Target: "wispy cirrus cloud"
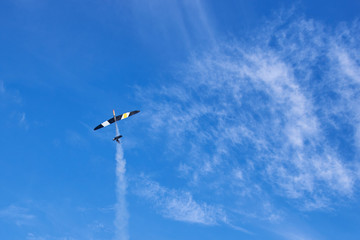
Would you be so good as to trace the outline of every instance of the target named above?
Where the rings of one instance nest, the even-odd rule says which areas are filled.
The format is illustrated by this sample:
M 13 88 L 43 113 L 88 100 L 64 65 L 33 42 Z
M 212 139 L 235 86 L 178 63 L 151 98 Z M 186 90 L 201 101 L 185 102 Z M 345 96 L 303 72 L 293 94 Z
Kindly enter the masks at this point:
M 209 225 L 213 225 L 227 221 L 226 215 L 221 208 L 204 203 L 200 203 L 194 200 L 192 195 L 190 192 L 171 189 L 162 186 L 157 182 L 153 181 L 146 177 L 137 180 L 137 185 L 136 194 L 154 203 L 157 210 L 164 216 L 168 218 L 180 221 Z
M 12 121 L 16 122 L 22 127 L 28 131 L 29 125 L 27 121 L 26 114 L 24 111 L 18 110 L 13 110 L 15 109 L 19 109 L 19 106 L 23 105 L 22 104 L 22 99 L 19 92 L 18 91 L 11 88 L 6 87 L 4 82 L 0 80 L 0 111 L 10 109 L 9 113 L 3 115 L 9 116 L 10 117 Z
M 187 1 L 181 1 L 177 0 L 173 1 L 157 0 L 152 1 L 136 0 L 130 3 L 130 8 L 134 15 L 135 23 L 137 26 L 137 32 L 146 40 L 147 45 L 151 39 L 148 35 L 153 36 L 156 32 L 156 39 L 162 43 L 162 47 L 167 44 L 171 43 L 172 44 L 179 43 L 186 48 L 190 48 L 197 41 L 201 40 L 202 44 L 208 43 L 213 44 L 216 39 L 210 20 L 207 16 L 206 11 L 206 6 L 205 2 L 201 0 Z M 144 28 L 143 22 L 148 22 L 148 21 L 152 22 L 152 28 Z
M 51 203 L 44 201 L 36 201 L 30 200 L 23 202 L 20 204 L 11 204 L 4 208 L 0 209 L 0 218 L 2 234 L 1 236 L 5 236 L 7 227 L 16 225 L 19 234 L 23 239 L 34 240 L 47 239 L 51 240 L 68 239 L 93 239 L 104 238 L 109 239 L 113 237 L 114 229 L 111 219 L 114 207 L 99 208 L 85 207 L 83 206 L 67 208 L 69 200 L 65 199 L 66 200 L 61 200 L 56 203 Z M 109 221 L 105 220 L 102 216 L 109 215 Z M 74 219 L 74 212 L 75 214 L 82 217 Z M 94 214 L 100 213 L 96 219 L 93 218 Z M 85 222 L 81 220 L 85 218 Z
M 22 101 L 22 99 L 19 92 L 16 90 L 9 88 L 7 88 L 4 82 L 5 81 L 0 80 L 0 103 L 4 105 L 4 104 L 13 103 L 20 104 Z
M 298 209 L 306 210 L 325 209 L 333 207 L 340 198 L 350 200 L 358 189 L 355 185 L 359 178 L 357 154 L 359 150 L 360 122 L 358 105 L 360 93 L 358 74 L 360 67 L 359 55 L 360 50 L 355 40 L 360 33 L 358 21 L 351 26 L 342 25 L 336 31 L 315 21 L 301 17 L 288 16 L 270 22 L 265 28 L 257 30 L 251 39 L 238 42 L 234 40 L 220 44 L 214 49 L 194 55 L 186 66 L 180 69 L 173 82 L 156 90 L 144 90 L 138 95 L 146 97 L 146 107 L 157 114 L 149 117 L 153 133 L 161 133 L 168 137 L 167 147 L 179 156 L 180 164 L 173 169 L 184 181 L 185 185 L 207 193 L 211 190 L 214 202 L 220 203 L 231 199 L 231 205 L 227 208 L 250 216 L 236 209 L 240 207 L 253 205 L 255 199 L 263 203 L 276 201 L 279 197 L 293 202 Z M 234 175 L 234 168 L 240 170 Z
M 33 223 L 36 218 L 36 216 L 30 213 L 29 209 L 17 206 L 18 205 L 9 205 L 9 206 L 5 208 L 0 210 L 0 218 L 4 219 L 4 220 L 13 222 L 18 226 L 29 225 L 33 224 Z

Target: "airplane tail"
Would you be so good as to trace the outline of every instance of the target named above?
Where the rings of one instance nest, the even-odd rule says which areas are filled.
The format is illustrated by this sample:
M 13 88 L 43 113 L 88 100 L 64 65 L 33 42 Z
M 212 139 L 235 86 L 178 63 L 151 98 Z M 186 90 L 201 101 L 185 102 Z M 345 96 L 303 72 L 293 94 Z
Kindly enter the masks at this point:
M 113 141 L 115 141 L 119 143 L 120 143 L 120 140 L 119 140 L 122 136 L 123 135 L 119 135 L 115 137 L 114 136 Z

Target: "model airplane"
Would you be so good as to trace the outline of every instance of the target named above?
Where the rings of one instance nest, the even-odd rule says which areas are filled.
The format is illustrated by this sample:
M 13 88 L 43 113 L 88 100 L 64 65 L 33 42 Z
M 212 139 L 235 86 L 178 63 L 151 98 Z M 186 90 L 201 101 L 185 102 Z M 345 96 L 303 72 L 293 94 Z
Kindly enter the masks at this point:
M 93 129 L 96 130 L 97 130 L 107 126 L 113 123 L 115 123 L 116 129 L 116 135 L 118 135 L 113 138 L 113 141 L 120 143 L 119 139 L 123 136 L 121 135 L 119 135 L 118 127 L 117 126 L 116 121 L 122 120 L 136 114 L 140 112 L 139 110 L 128 112 L 122 114 L 117 116 L 116 117 L 115 112 L 113 109 L 113 118 L 111 118 L 108 120 L 100 124 Z

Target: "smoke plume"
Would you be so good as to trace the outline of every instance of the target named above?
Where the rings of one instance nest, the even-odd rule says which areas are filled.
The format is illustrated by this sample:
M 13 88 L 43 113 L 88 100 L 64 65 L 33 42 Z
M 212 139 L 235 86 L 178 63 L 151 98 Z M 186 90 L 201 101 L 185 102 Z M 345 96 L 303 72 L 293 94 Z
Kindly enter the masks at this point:
M 126 172 L 126 162 L 121 144 L 116 144 L 116 193 L 117 201 L 115 205 L 115 240 L 128 240 L 129 238 L 127 229 L 128 221 L 128 216 L 126 200 L 126 190 L 127 186 L 125 174 Z M 118 128 L 116 124 L 116 131 L 117 137 L 119 134 Z

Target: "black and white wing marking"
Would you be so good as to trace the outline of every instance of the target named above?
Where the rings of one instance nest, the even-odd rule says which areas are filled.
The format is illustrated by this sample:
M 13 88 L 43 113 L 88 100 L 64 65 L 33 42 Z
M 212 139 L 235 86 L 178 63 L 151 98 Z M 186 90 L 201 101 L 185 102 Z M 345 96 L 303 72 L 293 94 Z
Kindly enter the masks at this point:
M 116 121 L 122 120 L 136 114 L 140 112 L 141 111 L 136 110 L 136 111 L 127 112 L 120 115 L 116 116 Z M 107 126 L 115 122 L 114 118 L 110 118 L 110 119 L 100 124 L 96 127 L 95 126 L 94 130 L 98 130 L 99 129 Z

